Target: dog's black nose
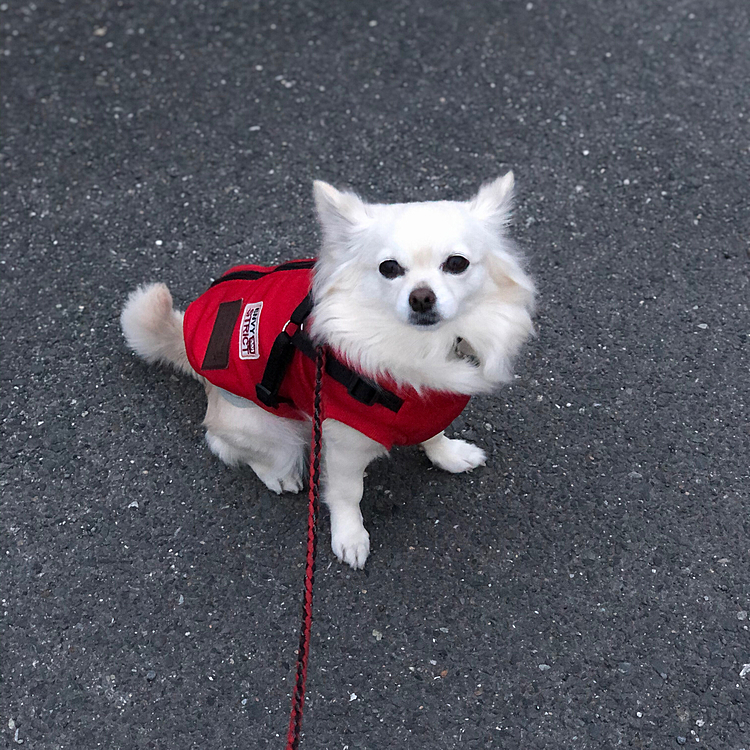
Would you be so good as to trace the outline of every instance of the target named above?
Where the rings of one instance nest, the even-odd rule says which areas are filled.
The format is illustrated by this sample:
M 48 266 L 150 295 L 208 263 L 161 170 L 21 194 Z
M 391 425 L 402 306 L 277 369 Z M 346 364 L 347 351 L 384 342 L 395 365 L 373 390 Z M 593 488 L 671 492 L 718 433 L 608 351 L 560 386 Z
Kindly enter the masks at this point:
M 436 297 L 433 291 L 428 287 L 420 287 L 413 290 L 409 297 L 409 303 L 411 308 L 414 312 L 421 313 L 430 311 L 434 306 L 436 301 Z

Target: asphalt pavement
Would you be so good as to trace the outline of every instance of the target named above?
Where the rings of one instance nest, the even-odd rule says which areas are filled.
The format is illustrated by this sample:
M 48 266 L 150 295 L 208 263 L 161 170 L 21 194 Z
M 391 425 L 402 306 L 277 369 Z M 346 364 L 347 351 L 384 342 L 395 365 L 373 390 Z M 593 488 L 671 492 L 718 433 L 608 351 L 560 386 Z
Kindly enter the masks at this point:
M 5 748 L 162 750 L 282 748 L 287 725 L 302 591 L 305 498 L 271 496 L 248 470 L 229 470 L 209 453 L 202 438 L 203 395 L 199 385 L 137 360 L 124 346 L 117 318 L 127 292 L 143 281 L 164 280 L 182 306 L 231 264 L 310 256 L 317 251 L 310 182 L 319 177 L 378 201 L 468 198 L 483 181 L 514 169 L 519 191 L 513 229 L 539 287 L 538 334 L 521 356 L 515 382 L 494 396 L 474 399 L 453 430 L 486 449 L 489 465 L 467 477 L 440 473 L 415 449 L 400 450 L 369 468 L 363 510 L 373 543 L 366 570 L 355 573 L 332 558 L 324 517 L 302 750 L 495 747 L 505 750 L 606 750 L 616 748 L 750 749 L 750 466 L 748 343 L 750 200 L 750 5 L 744 0 L 458 2 L 288 1 L 5 0 L 0 6 L 2 369 L 0 616 L 0 740 Z

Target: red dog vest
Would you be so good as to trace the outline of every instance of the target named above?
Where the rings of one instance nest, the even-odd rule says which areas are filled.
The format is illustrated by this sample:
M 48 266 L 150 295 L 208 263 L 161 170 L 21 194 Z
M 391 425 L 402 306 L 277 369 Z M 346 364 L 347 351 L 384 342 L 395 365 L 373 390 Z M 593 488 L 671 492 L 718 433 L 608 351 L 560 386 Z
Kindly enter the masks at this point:
M 255 403 L 270 412 L 285 418 L 304 420 L 312 416 L 315 373 L 315 364 L 311 356 L 312 345 L 302 346 L 298 343 L 283 354 L 283 377 L 276 393 L 269 398 L 263 396 L 264 375 L 269 357 L 279 359 L 272 351 L 282 331 L 295 329 L 299 323 L 293 316 L 304 317 L 311 287 L 314 260 L 310 259 L 269 267 L 246 265 L 234 267 L 188 307 L 184 317 L 183 331 L 189 361 L 195 371 L 216 386 Z M 392 445 L 409 445 L 421 443 L 442 431 L 459 415 L 469 401 L 469 396 L 435 391 L 418 392 L 411 387 L 399 386 L 386 379 L 372 380 L 352 371 L 330 350 L 322 390 L 324 418 L 333 418 L 359 431 L 390 449 Z

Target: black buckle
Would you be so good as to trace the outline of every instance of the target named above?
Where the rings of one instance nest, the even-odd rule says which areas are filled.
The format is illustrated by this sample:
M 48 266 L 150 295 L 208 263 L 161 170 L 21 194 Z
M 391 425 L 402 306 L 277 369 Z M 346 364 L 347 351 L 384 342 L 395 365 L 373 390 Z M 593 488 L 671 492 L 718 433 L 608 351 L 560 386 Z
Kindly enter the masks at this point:
M 380 390 L 377 386 L 356 375 L 347 388 L 348 393 L 357 401 L 366 405 L 371 406 L 377 402 Z
M 256 395 L 259 400 L 262 403 L 271 408 L 277 408 L 279 404 L 276 394 L 262 384 L 256 384 Z

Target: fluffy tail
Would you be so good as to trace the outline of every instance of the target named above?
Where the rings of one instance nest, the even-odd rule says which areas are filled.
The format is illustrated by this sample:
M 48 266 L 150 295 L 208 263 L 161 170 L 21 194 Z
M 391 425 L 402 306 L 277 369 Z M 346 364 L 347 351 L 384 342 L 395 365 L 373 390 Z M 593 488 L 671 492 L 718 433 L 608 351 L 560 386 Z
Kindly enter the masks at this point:
M 154 283 L 140 286 L 130 294 L 121 313 L 120 322 L 128 346 L 149 363 L 169 363 L 182 372 L 197 378 L 198 376 L 189 364 L 184 343 L 182 324 L 184 314 L 173 309 L 172 297 L 166 285 L 162 283 Z

